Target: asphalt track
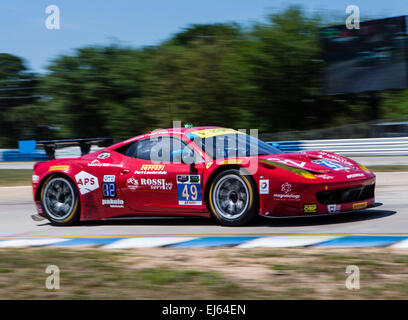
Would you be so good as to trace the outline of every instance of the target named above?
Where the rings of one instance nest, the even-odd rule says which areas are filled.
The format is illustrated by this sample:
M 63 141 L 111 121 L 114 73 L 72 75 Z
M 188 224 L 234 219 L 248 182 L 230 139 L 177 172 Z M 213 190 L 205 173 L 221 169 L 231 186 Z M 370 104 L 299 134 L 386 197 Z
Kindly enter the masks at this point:
M 408 234 L 408 172 L 391 172 L 389 173 L 377 173 L 376 201 L 384 204 L 379 207 L 362 211 L 334 216 L 281 219 L 274 219 L 260 218 L 250 225 L 243 227 L 224 227 L 217 225 L 210 219 L 195 218 L 141 219 L 132 220 L 92 222 L 83 223 L 77 226 L 65 227 L 56 227 L 49 224 L 47 220 L 39 221 L 33 221 L 30 216 L 35 210 L 32 200 L 31 187 L 0 187 L 0 237 L 8 238 L 21 237 L 25 238 L 48 237 L 92 237 L 99 236 L 108 237 L 121 236 L 172 235 L 250 235 L 305 234 L 313 235 L 374 234 Z

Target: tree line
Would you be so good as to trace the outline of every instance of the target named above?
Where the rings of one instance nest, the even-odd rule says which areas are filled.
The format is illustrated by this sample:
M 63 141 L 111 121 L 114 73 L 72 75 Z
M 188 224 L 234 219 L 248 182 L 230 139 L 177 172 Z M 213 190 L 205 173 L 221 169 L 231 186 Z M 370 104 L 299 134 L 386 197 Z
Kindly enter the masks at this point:
M 30 71 L 21 58 L 8 54 L 0 54 L 0 147 L 16 147 L 16 140 L 55 137 L 81 137 L 112 136 L 118 141 L 156 128 L 171 128 L 173 119 L 198 125 L 217 125 L 236 128 L 259 128 L 259 133 L 327 127 L 354 121 L 367 120 L 368 109 L 364 95 L 324 96 L 322 86 L 323 64 L 319 39 L 319 28 L 325 23 L 321 17 L 307 14 L 298 7 L 289 7 L 281 12 L 269 15 L 267 21 L 246 27 L 236 23 L 201 25 L 192 25 L 156 46 L 145 47 L 138 49 L 116 45 L 77 48 L 72 55 L 62 55 L 51 61 L 45 74 L 36 74 Z M 395 97 L 385 93 L 384 105 L 388 106 L 383 117 L 404 115 L 408 107 L 404 90 Z

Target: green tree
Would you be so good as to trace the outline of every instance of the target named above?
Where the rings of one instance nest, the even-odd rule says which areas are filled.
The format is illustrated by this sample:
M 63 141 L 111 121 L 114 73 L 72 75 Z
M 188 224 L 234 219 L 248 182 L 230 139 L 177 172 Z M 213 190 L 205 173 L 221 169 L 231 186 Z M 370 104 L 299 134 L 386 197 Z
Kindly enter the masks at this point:
M 144 73 L 143 52 L 126 48 L 120 48 L 115 46 L 107 47 L 90 47 L 78 49 L 74 56 L 62 56 L 53 61 L 49 68 L 50 73 L 44 78 L 43 85 L 44 92 L 50 99 L 49 105 L 55 116 L 55 121 L 62 129 L 60 135 L 66 135 L 78 137 L 86 137 L 108 135 L 120 139 L 134 135 L 147 127 L 148 113 L 142 106 L 142 90 Z
M 33 106 L 30 107 L 30 116 L 27 115 L 28 108 L 23 106 L 35 103 L 39 98 L 37 85 L 38 85 L 37 77 L 27 69 L 22 59 L 16 56 L 9 54 L 0 54 L 0 144 L 4 147 L 16 147 L 16 141 L 21 138 L 33 138 L 35 134 L 36 123 L 31 120 L 38 116 L 38 110 Z

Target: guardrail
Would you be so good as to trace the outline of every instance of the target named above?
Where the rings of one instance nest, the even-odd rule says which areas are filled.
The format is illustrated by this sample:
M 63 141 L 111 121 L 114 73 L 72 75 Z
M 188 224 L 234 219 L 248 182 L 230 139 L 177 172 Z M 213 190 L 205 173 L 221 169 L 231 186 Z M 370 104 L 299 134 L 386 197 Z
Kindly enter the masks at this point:
M 341 154 L 347 156 L 373 156 L 392 155 L 397 156 L 404 155 L 408 155 L 408 137 L 397 137 L 395 138 L 378 138 L 356 139 L 338 139 L 316 140 L 283 141 L 269 142 L 268 143 L 275 146 L 283 152 L 294 152 L 310 150 L 323 150 Z
M 283 152 L 294 152 L 310 150 L 323 150 L 341 154 L 347 156 L 395 156 L 408 155 L 408 137 L 398 137 L 394 138 L 378 138 L 356 139 L 338 139 L 316 140 L 283 141 L 269 142 L 268 143 L 275 146 Z M 22 153 L 17 150 L 0 150 L 0 161 L 43 161 L 48 159 L 44 151 L 40 150 L 36 150 L 31 153 Z M 79 157 L 81 154 L 79 147 L 69 147 L 56 150 L 56 158 L 72 158 Z M 90 151 L 92 152 L 102 149 L 99 147 L 93 146 Z

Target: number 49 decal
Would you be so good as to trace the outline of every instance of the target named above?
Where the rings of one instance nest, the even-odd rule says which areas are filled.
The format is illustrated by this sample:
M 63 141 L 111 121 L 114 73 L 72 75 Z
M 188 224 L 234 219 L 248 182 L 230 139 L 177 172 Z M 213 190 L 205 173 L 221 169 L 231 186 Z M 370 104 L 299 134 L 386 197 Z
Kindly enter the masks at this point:
M 200 175 L 177 175 L 177 183 L 178 201 L 179 205 L 202 205 L 202 199 L 200 179 Z

